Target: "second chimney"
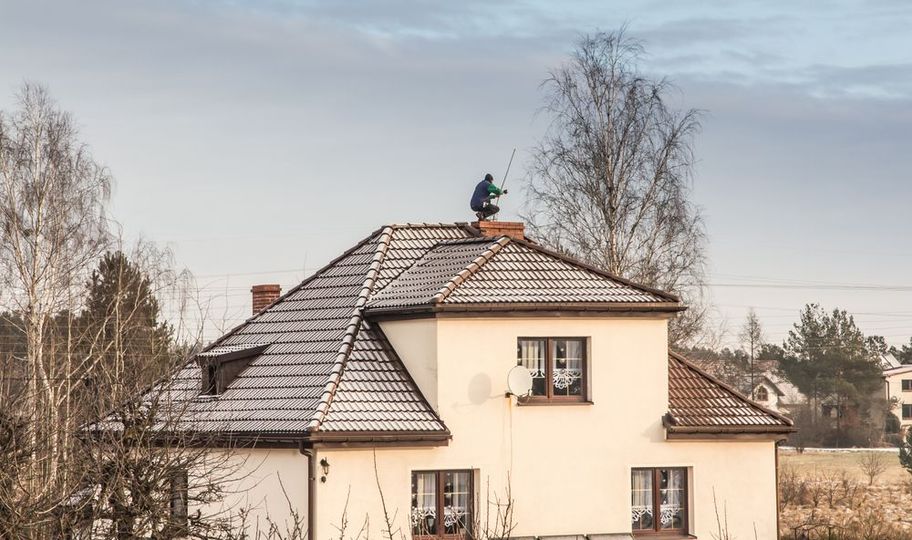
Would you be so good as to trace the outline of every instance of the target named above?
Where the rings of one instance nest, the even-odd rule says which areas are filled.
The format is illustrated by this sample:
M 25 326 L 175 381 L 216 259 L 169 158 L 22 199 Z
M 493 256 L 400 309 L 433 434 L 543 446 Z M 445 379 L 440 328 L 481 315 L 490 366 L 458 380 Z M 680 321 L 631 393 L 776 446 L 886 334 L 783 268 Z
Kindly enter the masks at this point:
M 507 236 L 515 239 L 524 240 L 524 224 L 520 222 L 492 221 L 485 220 L 471 224 L 478 229 L 484 237 L 488 237 Z
M 276 301 L 281 295 L 281 286 L 278 284 L 261 284 L 252 286 L 251 290 L 252 296 L 252 313 L 255 315 Z

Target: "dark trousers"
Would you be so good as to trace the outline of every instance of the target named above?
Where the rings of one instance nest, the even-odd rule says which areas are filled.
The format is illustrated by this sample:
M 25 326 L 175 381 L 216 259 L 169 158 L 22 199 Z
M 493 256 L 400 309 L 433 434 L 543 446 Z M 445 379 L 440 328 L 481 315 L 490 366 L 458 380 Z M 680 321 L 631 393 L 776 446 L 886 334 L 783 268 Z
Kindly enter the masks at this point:
M 471 209 L 482 215 L 481 219 L 484 219 L 493 215 L 499 212 L 499 207 L 493 203 L 487 202 L 480 206 L 473 206 Z

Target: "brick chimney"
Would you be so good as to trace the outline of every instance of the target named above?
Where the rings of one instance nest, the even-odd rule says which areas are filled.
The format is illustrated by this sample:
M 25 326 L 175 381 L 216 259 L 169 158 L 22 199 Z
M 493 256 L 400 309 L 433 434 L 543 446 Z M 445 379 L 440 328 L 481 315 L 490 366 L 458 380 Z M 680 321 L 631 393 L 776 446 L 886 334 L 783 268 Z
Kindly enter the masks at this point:
M 252 286 L 251 290 L 252 296 L 252 313 L 255 315 L 271 304 L 281 296 L 281 286 L 278 284 L 261 284 Z
M 491 221 L 478 221 L 471 224 L 476 228 L 479 229 L 484 237 L 493 237 L 505 235 L 515 239 L 524 240 L 524 224 L 520 222 Z

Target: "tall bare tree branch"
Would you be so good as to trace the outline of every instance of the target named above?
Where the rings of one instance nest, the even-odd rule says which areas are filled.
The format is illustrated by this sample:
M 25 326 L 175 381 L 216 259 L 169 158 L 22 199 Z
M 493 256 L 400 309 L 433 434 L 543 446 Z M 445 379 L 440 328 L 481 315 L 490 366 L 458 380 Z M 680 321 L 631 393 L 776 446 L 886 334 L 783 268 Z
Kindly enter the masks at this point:
M 671 88 L 665 80 L 651 80 L 636 71 L 644 47 L 637 41 L 627 37 L 622 30 L 612 33 L 598 33 L 581 38 L 568 63 L 553 71 L 542 85 L 548 94 L 544 110 L 551 119 L 550 129 L 535 150 L 527 208 L 524 217 L 537 236 L 553 247 L 619 275 L 682 295 L 691 309 L 672 322 L 672 342 L 684 342 L 696 336 L 706 313 L 703 299 L 705 252 L 705 236 L 701 212 L 690 200 L 693 157 L 692 139 L 700 127 L 698 110 L 676 111 L 669 108 L 664 97 Z

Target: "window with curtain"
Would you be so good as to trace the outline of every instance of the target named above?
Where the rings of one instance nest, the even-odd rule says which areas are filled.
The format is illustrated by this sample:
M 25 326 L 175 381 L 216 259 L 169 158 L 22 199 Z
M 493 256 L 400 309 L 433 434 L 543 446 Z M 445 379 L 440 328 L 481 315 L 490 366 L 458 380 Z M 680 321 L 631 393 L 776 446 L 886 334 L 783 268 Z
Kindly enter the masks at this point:
M 412 473 L 412 484 L 411 525 L 413 537 L 434 537 L 467 538 L 472 524 L 473 490 L 472 482 L 473 476 L 470 470 L 454 470 L 452 471 L 421 471 Z
M 586 401 L 586 374 L 587 376 L 586 338 L 534 338 L 524 337 L 517 340 L 517 362 L 529 370 L 533 381 L 531 399 L 541 401 Z
M 638 468 L 632 470 L 631 491 L 631 517 L 633 533 L 664 532 L 686 532 L 686 523 L 688 508 L 686 478 L 686 468 Z

